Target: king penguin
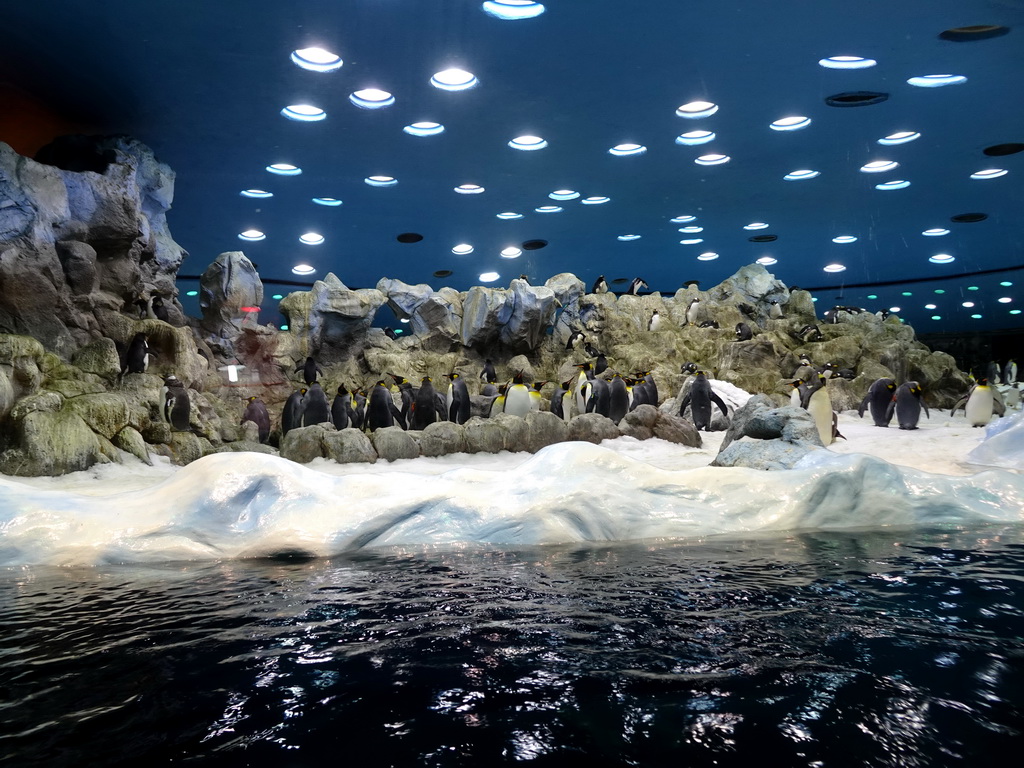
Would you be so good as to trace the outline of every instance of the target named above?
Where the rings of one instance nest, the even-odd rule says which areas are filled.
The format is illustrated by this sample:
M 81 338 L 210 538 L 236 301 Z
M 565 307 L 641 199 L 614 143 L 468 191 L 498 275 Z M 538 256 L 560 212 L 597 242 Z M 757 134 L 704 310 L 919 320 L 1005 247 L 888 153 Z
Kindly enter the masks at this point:
M 507 386 L 505 383 L 498 386 L 498 394 L 492 401 L 488 416 L 490 418 L 492 418 L 498 414 L 504 412 L 506 398 Z
M 687 393 L 680 404 L 679 413 L 681 418 L 687 406 L 691 407 L 691 416 L 697 430 L 710 431 L 712 416 L 712 404 L 717 404 L 724 416 L 728 416 L 727 406 L 717 393 L 712 388 L 704 371 L 698 371 Z
M 352 390 L 352 398 L 350 415 L 352 426 L 357 429 L 363 429 L 365 420 L 365 408 L 367 400 L 365 392 L 361 389 Z
M 686 323 L 691 326 L 696 325 L 700 308 L 700 297 L 694 297 L 689 303 L 685 312 Z
M 987 379 L 990 384 L 997 384 L 1001 383 L 1001 368 L 995 360 L 989 362 L 987 369 Z
M 351 415 L 351 397 L 345 385 L 341 384 L 337 389 L 337 393 L 332 403 L 331 412 L 332 422 L 338 431 L 349 427 Z
M 323 375 L 323 373 L 312 356 L 308 356 L 303 364 L 296 368 L 296 372 L 302 371 L 304 381 L 307 386 L 318 380 L 317 375 Z
M 402 407 L 400 411 L 400 418 L 401 426 L 408 428 L 412 408 L 414 399 L 414 394 L 412 384 L 403 377 L 393 374 L 388 374 L 394 381 L 399 390 L 402 401 Z
M 281 424 L 282 436 L 287 434 L 290 430 L 302 425 L 302 419 L 305 402 L 305 396 L 307 389 L 303 387 L 289 395 L 283 407 L 281 419 Z
M 807 387 L 804 391 L 801 406 L 808 411 L 813 418 L 823 445 L 828 446 L 834 441 L 833 429 L 834 425 L 832 405 L 826 385 L 827 379 L 824 375 L 819 375 L 816 385 Z
M 886 427 L 894 412 L 900 429 L 907 430 L 917 429 L 921 411 L 923 407 L 926 417 L 930 418 L 927 407 L 922 400 L 922 389 L 917 381 L 907 381 L 900 385 L 890 400 L 885 415 L 885 424 L 880 425 Z
M 257 425 L 258 431 L 258 438 L 260 443 L 265 443 L 269 437 L 271 426 L 270 416 L 268 410 L 262 400 L 256 396 L 252 396 L 248 398 L 248 403 L 241 419 L 242 423 L 250 421 Z
M 617 425 L 629 410 L 629 398 L 625 382 L 617 372 L 610 381 L 609 388 L 609 404 L 607 416 Z
M 163 414 L 165 419 L 171 426 L 173 431 L 188 431 L 190 420 L 190 400 L 184 384 L 171 373 L 164 378 L 163 395 Z
M 996 403 L 993 388 L 989 386 L 987 378 L 983 377 L 977 381 L 968 394 L 960 398 L 954 406 L 950 413 L 951 417 L 962 406 L 965 410 L 965 415 L 971 427 L 980 427 L 988 424 L 996 408 Z
M 422 430 L 428 425 L 438 420 L 436 394 L 430 377 L 423 377 L 415 398 L 409 428 L 415 430 Z
M 596 280 L 593 285 L 591 293 L 598 294 L 608 293 L 608 285 L 605 279 L 604 275 L 600 275 Z
M 1014 359 L 1008 359 L 1003 368 L 1002 383 L 1008 385 L 1013 386 L 1017 381 L 1017 365 Z
M 449 398 L 448 419 L 460 425 L 469 420 L 471 413 L 471 402 L 467 385 L 457 372 L 448 375 L 452 379 L 449 391 Z
M 320 384 L 315 381 L 309 385 L 305 397 L 305 403 L 302 416 L 302 426 L 309 426 L 331 421 L 330 408 L 327 397 Z
M 504 412 L 511 415 L 524 417 L 531 411 L 531 400 L 530 389 L 523 381 L 523 375 L 521 371 L 514 375 L 512 384 L 507 390 L 505 396 L 505 405 Z
M 547 381 L 538 381 L 533 383 L 530 393 L 531 411 L 539 411 L 542 398 L 541 391 L 542 387 L 548 383 Z
M 605 380 L 600 378 L 596 378 L 591 381 L 593 389 L 593 393 L 587 404 L 586 412 L 593 412 L 608 417 L 610 412 L 610 388 L 609 383 Z
M 367 403 L 366 422 L 368 429 L 372 432 L 379 428 L 394 427 L 396 420 L 401 421 L 401 414 L 395 405 L 389 388 L 385 384 L 383 380 L 378 380 L 371 390 Z
M 593 386 L 592 381 L 594 377 L 590 363 L 586 362 L 575 366 L 581 369 L 579 374 L 576 379 L 576 383 L 574 387 L 574 396 L 577 414 L 582 414 L 587 412 L 587 404 L 593 392 Z
M 562 383 L 560 389 L 555 390 L 552 396 L 550 406 L 551 412 L 564 421 L 568 421 L 571 415 L 569 412 L 570 402 L 566 400 L 566 396 L 571 396 L 570 389 L 572 378 Z
M 892 414 L 890 408 L 895 400 L 894 393 L 896 389 L 895 381 L 890 378 L 880 378 L 873 382 L 858 409 L 858 414 L 862 419 L 866 410 L 870 410 L 874 425 L 878 427 L 888 427 Z

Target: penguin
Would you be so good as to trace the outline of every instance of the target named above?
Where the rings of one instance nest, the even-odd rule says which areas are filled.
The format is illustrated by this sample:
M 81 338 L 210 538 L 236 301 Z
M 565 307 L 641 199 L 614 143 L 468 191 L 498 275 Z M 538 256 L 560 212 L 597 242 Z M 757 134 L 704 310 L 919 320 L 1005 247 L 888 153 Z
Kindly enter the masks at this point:
M 781 319 L 783 315 L 782 307 L 777 300 L 771 300 L 769 307 L 768 315 L 770 319 Z
M 990 384 L 996 385 L 1001 383 L 1001 369 L 997 362 L 993 360 L 988 363 L 987 370 L 987 377 Z
M 646 371 L 641 373 L 637 373 L 637 378 L 642 380 L 646 394 L 646 401 L 650 404 L 657 406 L 660 400 L 658 388 L 652 372 Z
M 351 413 L 351 396 L 344 384 L 339 385 L 331 407 L 331 420 L 337 430 L 343 430 L 349 426 Z
M 971 427 L 979 427 L 987 425 L 996 409 L 996 402 L 993 388 L 989 385 L 986 377 L 981 377 L 971 389 L 969 393 L 958 400 L 950 413 L 951 417 L 962 406 L 965 410 L 965 415 Z
M 282 436 L 287 434 L 290 430 L 302 425 L 302 419 L 305 402 L 305 396 L 307 389 L 303 387 L 289 395 L 283 407 L 281 419 L 281 426 Z
M 484 396 L 493 397 L 498 394 L 498 389 L 494 384 L 490 383 L 486 383 L 482 389 L 480 394 Z
M 308 386 L 315 382 L 318 374 L 323 375 L 322 371 L 317 364 L 313 357 L 308 356 L 303 364 L 297 367 L 295 373 L 302 371 L 304 383 Z
M 802 340 L 809 342 L 821 341 L 824 337 L 817 325 L 809 324 L 799 330 L 796 335 Z
M 269 437 L 271 426 L 271 420 L 267 407 L 258 396 L 252 396 L 247 399 L 247 404 L 241 420 L 242 424 L 249 420 L 258 426 L 258 439 L 260 443 L 266 443 Z
M 700 297 L 694 297 L 689 302 L 685 311 L 686 324 L 691 326 L 696 325 L 701 303 Z
M 1004 365 L 1002 375 L 1002 383 L 1011 386 L 1015 385 L 1017 381 L 1017 364 L 1013 359 L 1009 359 Z
M 691 408 L 692 419 L 697 430 L 710 431 L 712 416 L 712 404 L 717 404 L 724 416 L 728 416 L 727 406 L 717 393 L 712 388 L 704 371 L 698 371 L 692 383 L 679 408 L 679 415 L 682 417 L 687 406 Z
M 163 417 L 171 426 L 173 431 L 185 432 L 189 430 L 190 416 L 190 401 L 185 385 L 172 374 L 164 377 L 164 385 L 162 389 L 163 399 Z
M 352 392 L 352 397 L 350 415 L 351 422 L 353 427 L 360 430 L 364 428 L 365 418 L 365 410 L 367 398 L 364 390 L 359 389 Z
M 615 374 L 612 379 L 609 385 L 609 403 L 607 416 L 618 425 L 629 409 L 629 399 L 626 384 L 619 374 Z
M 823 376 L 827 379 L 832 377 L 839 369 L 839 365 L 835 362 L 829 361 L 815 371 L 820 375 Z
M 471 403 L 468 388 L 465 382 L 458 373 L 454 372 L 448 375 L 451 380 L 449 391 L 448 419 L 460 425 L 468 421 L 471 415 Z
M 809 357 L 805 354 L 799 355 L 799 367 L 793 372 L 792 377 L 796 379 L 800 379 L 805 382 L 814 380 L 818 373 Z
M 566 351 L 573 351 L 585 340 L 585 336 L 582 331 L 576 330 L 571 333 L 571 334 L 566 344 Z
M 306 391 L 302 416 L 302 426 L 309 426 L 331 421 L 330 405 L 320 383 L 313 381 Z
M 718 321 L 712 320 L 705 320 L 698 324 L 697 328 L 708 328 L 719 329 L 720 325 Z
M 396 420 L 401 421 L 401 413 L 395 405 L 389 387 L 385 385 L 384 380 L 378 380 L 371 390 L 368 400 L 366 411 L 366 427 L 372 432 L 379 428 L 394 427 Z
M 591 357 L 595 358 L 603 354 L 595 347 L 589 342 L 586 342 L 584 346 L 585 352 Z
M 692 362 L 687 362 L 681 365 L 681 373 L 685 375 L 693 375 L 698 371 L 698 367 L 696 363 Z
M 755 319 L 756 315 L 755 309 L 750 305 L 746 303 L 740 303 L 736 306 L 738 310 L 745 315 L 750 319 Z
M 736 341 L 747 341 L 752 339 L 753 333 L 750 327 L 745 322 L 741 322 L 736 325 L 735 333 L 736 337 Z
M 488 416 L 492 418 L 498 414 L 504 412 L 506 398 L 507 384 L 503 384 L 498 386 L 498 393 L 494 400 L 492 401 Z
M 928 410 L 922 399 L 922 389 L 917 381 L 907 381 L 900 385 L 895 394 L 891 398 L 885 413 L 885 424 L 881 425 L 886 427 L 894 412 L 900 429 L 905 430 L 913 430 L 918 428 L 921 410 L 923 407 L 926 417 L 930 418 Z
M 791 382 L 790 402 L 790 406 L 799 407 L 801 406 L 802 398 L 802 389 L 804 386 L 805 382 L 802 378 L 798 378 Z
M 610 386 L 606 380 L 599 378 L 594 378 L 591 383 L 593 388 L 593 394 L 587 403 L 586 412 L 593 412 L 608 417 L 610 413 Z
M 875 313 L 876 317 L 884 321 L 892 314 L 890 310 L 886 309 L 882 309 Z
M 151 298 L 151 309 L 156 318 L 164 322 L 170 323 L 170 314 L 161 296 L 156 295 Z
M 402 401 L 402 407 L 400 413 L 400 422 L 403 427 L 409 428 L 409 416 L 411 412 L 414 400 L 414 394 L 412 384 L 403 377 L 393 374 L 387 374 L 394 380 L 396 385 L 399 389 Z
M 655 332 L 659 330 L 661 326 L 661 318 L 658 310 L 654 310 L 648 322 L 648 331 Z
M 575 366 L 581 369 L 577 377 L 574 389 L 575 396 L 576 412 L 580 414 L 587 412 L 587 402 L 591 397 L 593 390 L 592 380 L 595 378 L 589 362 Z
M 497 373 L 490 358 L 484 360 L 484 365 L 479 376 L 479 378 L 490 384 L 495 384 L 497 380 Z
M 549 382 L 545 381 L 533 382 L 530 394 L 531 411 L 539 411 L 542 398 L 540 389 Z
M 637 277 L 632 280 L 626 292 L 627 295 L 639 295 L 640 290 L 649 288 L 648 284 L 641 278 Z
M 596 280 L 592 286 L 591 293 L 598 294 L 607 293 L 609 289 L 606 281 L 604 275 L 600 275 Z
M 803 392 L 801 406 L 810 413 L 813 418 L 823 445 L 828 446 L 834 441 L 833 425 L 833 413 L 831 401 L 826 385 L 828 378 L 820 373 L 816 384 L 806 386 Z
M 556 389 L 551 398 L 550 406 L 551 412 L 564 421 L 568 421 L 571 415 L 568 409 L 566 397 L 571 396 L 570 387 L 573 379 L 569 379 L 562 383 L 560 389 Z
M 847 368 L 841 368 L 837 367 L 833 373 L 833 377 L 840 378 L 853 381 L 857 375 L 853 369 Z
M 606 357 L 603 353 L 598 352 L 594 365 L 594 372 L 595 376 L 598 376 L 608 369 L 608 363 Z
M 657 403 L 653 401 L 647 381 L 643 379 L 641 374 L 637 374 L 635 378 L 626 380 L 627 397 L 629 404 L 629 410 L 632 411 L 640 405 L 647 404 L 657 405 Z
M 531 411 L 531 402 L 530 389 L 523 382 L 523 375 L 521 371 L 513 375 L 512 385 L 506 389 L 504 412 L 511 415 L 524 417 Z
M 134 335 L 126 351 L 124 364 L 121 371 L 121 376 L 125 373 L 145 373 L 148 367 L 150 357 L 156 355 L 150 349 L 147 334 L 143 332 L 139 332 Z
M 858 409 L 858 414 L 862 419 L 866 410 L 870 410 L 875 427 L 888 427 L 892 417 L 891 407 L 895 401 L 894 392 L 896 388 L 895 380 L 889 378 L 880 378 L 873 382 Z
M 419 388 L 415 395 L 409 428 L 415 430 L 422 430 L 428 425 L 438 420 L 436 393 L 430 377 L 423 377 Z

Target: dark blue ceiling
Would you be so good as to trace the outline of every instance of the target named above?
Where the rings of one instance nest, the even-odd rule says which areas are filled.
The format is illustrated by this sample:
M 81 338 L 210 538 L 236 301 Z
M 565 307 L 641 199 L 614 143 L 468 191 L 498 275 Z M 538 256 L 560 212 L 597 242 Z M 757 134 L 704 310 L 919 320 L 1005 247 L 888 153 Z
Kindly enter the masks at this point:
M 8 80 L 92 131 L 133 134 L 178 172 L 171 233 L 190 253 L 181 274 L 197 275 L 222 250 L 245 250 L 269 286 L 263 319 L 274 321 L 274 281 L 310 282 L 290 272 L 301 261 L 354 287 L 372 287 L 381 276 L 466 290 L 486 270 L 500 273 L 499 286 L 525 272 L 535 283 L 567 270 L 586 280 L 643 277 L 654 290 L 671 293 L 691 279 L 708 288 L 757 258 L 774 257 L 769 270 L 788 284 L 816 288 L 822 310 L 837 302 L 878 308 L 896 307 L 922 333 L 1022 327 L 1024 301 L 1024 153 L 987 157 L 986 147 L 1023 141 L 1024 3 L 969 0 L 763 2 L 551 0 L 537 17 L 507 22 L 488 15 L 477 0 L 338 0 L 330 2 L 62 0 L 19 4 L 8 10 L 2 63 Z M 331 74 L 306 71 L 289 61 L 292 50 L 317 45 L 341 55 L 345 65 Z M 471 90 L 450 93 L 430 86 L 431 75 L 452 66 L 472 71 L 481 82 Z M 358 109 L 348 94 L 370 86 L 394 93 L 395 105 L 379 110 Z M 838 108 L 825 104 L 831 94 L 871 90 L 889 95 L 878 105 Z M 1005 25 L 1007 33 L 959 43 L 940 38 L 944 30 L 975 25 Z M 826 70 L 817 61 L 837 54 L 873 58 L 878 65 L 862 70 Z M 295 103 L 326 109 L 327 119 L 312 124 L 287 120 L 279 110 Z M 547 194 L 561 188 L 612 198 L 607 204 L 554 203 Z M 696 99 L 715 102 L 719 112 L 698 121 L 679 118 L 675 108 Z M 933 74 L 963 74 L 966 83 L 935 88 L 914 88 L 907 78 Z M 704 243 L 685 246 L 671 217 L 695 215 Z M 529 153 L 510 149 L 509 139 L 526 134 L 542 136 L 549 146 Z M 691 130 L 713 130 L 718 138 L 703 146 L 679 146 L 675 137 Z M 768 123 L 793 114 L 812 118 L 804 130 L 777 133 Z M 412 137 L 402 127 L 423 119 L 444 124 L 444 134 Z M 876 140 L 901 130 L 919 131 L 921 138 L 901 146 L 883 147 Z M 535 239 L 548 243 L 513 260 L 500 258 L 501 249 Z M 643 155 L 615 158 L 607 149 L 628 141 L 648 147 Z M 275 161 L 298 165 L 303 175 L 277 178 L 263 169 Z M 900 163 L 894 172 L 864 174 L 859 167 L 882 158 Z M 374 189 L 362 180 L 375 173 L 395 176 L 395 187 Z M 729 155 L 725 165 L 702 167 L 693 159 L 709 152 Z M 784 181 L 783 175 L 804 167 L 821 172 L 814 180 Z M 1009 170 L 1003 177 L 978 182 L 969 175 L 989 167 Z M 988 214 L 980 223 L 953 223 L 950 217 L 972 211 Z M 879 191 L 874 185 L 897 178 L 912 182 L 905 190 Z M 267 234 L 263 242 L 243 243 L 237 234 L 252 227 Z M 308 230 L 324 235 L 324 244 L 306 247 L 297 238 Z M 239 195 L 247 187 L 274 192 L 272 199 L 252 200 Z M 344 205 L 330 209 L 310 202 L 316 195 L 340 198 Z M 482 195 L 456 195 L 454 186 L 482 184 Z M 185 294 L 195 282 L 180 281 L 186 310 L 198 313 Z M 450 251 L 459 242 L 475 246 L 468 257 Z M 923 237 L 923 229 L 950 228 L 944 237 Z M 938 252 L 955 256 L 947 265 L 928 262 Z M 502 210 L 523 213 L 522 220 L 499 221 Z M 418 243 L 399 243 L 402 232 L 423 235 Z M 743 230 L 753 220 L 771 224 L 765 231 Z M 560 204 L 561 213 L 534 213 L 545 204 Z M 855 235 L 855 244 L 834 244 L 836 235 Z M 822 271 L 831 262 L 847 267 L 841 274 Z M 778 239 L 762 244 L 748 239 L 766 233 Z M 708 251 L 720 254 L 713 262 L 695 258 Z

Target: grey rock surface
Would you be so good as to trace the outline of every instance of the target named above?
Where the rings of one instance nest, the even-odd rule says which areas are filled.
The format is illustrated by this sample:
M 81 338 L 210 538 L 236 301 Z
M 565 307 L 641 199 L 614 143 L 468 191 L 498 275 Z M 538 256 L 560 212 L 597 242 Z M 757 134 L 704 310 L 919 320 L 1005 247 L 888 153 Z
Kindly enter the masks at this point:
M 371 435 L 371 443 L 379 458 L 390 462 L 399 459 L 410 459 L 417 458 L 420 454 L 419 445 L 413 437 L 399 426 L 394 426 L 377 429 Z
M 567 424 L 567 439 L 571 441 L 583 441 L 598 444 L 605 439 L 612 439 L 619 436 L 619 428 L 615 423 L 603 415 L 595 413 L 586 413 L 573 417 Z

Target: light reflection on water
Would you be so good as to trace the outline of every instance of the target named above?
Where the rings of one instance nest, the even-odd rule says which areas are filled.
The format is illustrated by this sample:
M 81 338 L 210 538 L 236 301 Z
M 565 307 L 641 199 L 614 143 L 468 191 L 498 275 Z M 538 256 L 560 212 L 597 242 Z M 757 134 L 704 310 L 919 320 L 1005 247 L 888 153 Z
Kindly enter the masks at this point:
M 359 765 L 477 765 L 499 763 L 618 765 L 944 765 L 991 755 L 1019 741 L 1024 731 L 1024 537 L 1020 527 L 988 529 L 809 533 L 778 538 L 444 553 L 364 553 L 347 559 L 84 569 L 17 568 L 0 577 L 0 762 L 15 765 L 311 765 L 339 759 Z

